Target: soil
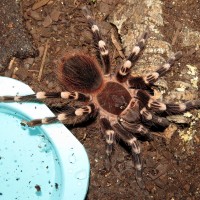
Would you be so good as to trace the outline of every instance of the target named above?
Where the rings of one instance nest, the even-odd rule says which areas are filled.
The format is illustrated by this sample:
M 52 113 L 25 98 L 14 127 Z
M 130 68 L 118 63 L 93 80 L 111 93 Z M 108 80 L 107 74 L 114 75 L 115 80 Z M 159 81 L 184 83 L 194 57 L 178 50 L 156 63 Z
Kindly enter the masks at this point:
M 71 130 L 84 146 L 89 156 L 91 167 L 91 173 L 89 189 L 86 200 L 91 200 L 95 199 L 102 200 L 156 199 L 157 200 L 165 199 L 170 200 L 194 200 L 200 199 L 200 133 L 198 132 L 200 125 L 199 119 L 193 128 L 196 132 L 192 140 L 184 142 L 179 135 L 178 129 L 182 131 L 189 128 L 184 124 L 176 126 L 177 130 L 173 132 L 170 140 L 164 137 L 154 136 L 154 140 L 150 142 L 146 141 L 141 141 L 143 168 L 143 177 L 146 187 L 142 190 L 137 184 L 135 178 L 135 171 L 129 151 L 122 145 L 115 144 L 115 150 L 112 160 L 112 168 L 108 173 L 105 169 L 105 142 L 100 132 L 99 127 L 98 118 L 75 126 L 68 126 Z M 120 1 L 90 0 L 86 1 L 70 0 L 63 0 L 45 1 L 44 5 L 37 8 L 34 0 L 22 0 L 22 6 L 24 21 L 26 27 L 39 51 L 39 56 L 35 58 L 29 58 L 22 60 L 14 58 L 12 66 L 0 75 L 12 77 L 22 81 L 31 86 L 34 91 L 61 91 L 63 87 L 58 82 L 55 76 L 56 67 L 63 56 L 71 52 L 78 51 L 95 56 L 96 50 L 93 44 L 92 35 L 80 10 L 80 6 L 87 4 L 89 8 L 94 14 L 102 30 L 102 34 L 107 41 L 110 51 L 113 52 L 115 48 L 110 39 L 110 34 L 111 26 L 107 20 L 110 13 Z M 165 26 L 161 30 L 167 42 L 172 43 L 176 31 L 179 24 L 190 27 L 192 30 L 200 31 L 200 2 L 197 0 L 174 1 L 162 0 L 164 22 Z M 195 65 L 199 69 L 200 65 L 199 60 L 199 50 L 194 45 L 183 47 L 180 42 L 179 36 L 173 43 L 173 49 L 183 51 L 183 57 L 179 63 L 183 66 L 188 64 Z M 46 101 L 47 105 L 54 110 L 55 106 L 63 106 L 66 102 L 54 101 Z M 169 88 L 174 88 L 173 81 L 181 68 L 174 70 L 174 77 L 166 76 L 166 81 L 170 81 Z M 115 65 L 123 60 L 118 57 L 111 62 Z M 39 78 L 42 62 L 44 62 L 44 68 Z M 101 15 L 101 10 L 104 10 L 105 15 Z M 44 61 L 45 47 L 47 51 Z M 197 116 L 197 111 L 193 111 L 194 115 Z M 159 133 L 163 136 L 163 132 Z

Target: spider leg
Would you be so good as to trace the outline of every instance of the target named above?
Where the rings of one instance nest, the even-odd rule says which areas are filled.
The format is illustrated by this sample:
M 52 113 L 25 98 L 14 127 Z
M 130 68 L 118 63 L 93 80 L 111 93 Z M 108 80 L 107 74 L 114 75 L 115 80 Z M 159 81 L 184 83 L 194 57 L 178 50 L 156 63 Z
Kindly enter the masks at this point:
M 113 150 L 113 145 L 115 141 L 115 133 L 113 129 L 110 124 L 109 120 L 107 118 L 103 117 L 100 120 L 101 127 L 103 132 L 105 133 L 106 145 L 106 166 L 107 170 L 110 170 L 111 166 L 111 157 Z
M 185 112 L 194 109 L 199 109 L 200 107 L 200 100 L 197 100 L 187 101 L 183 103 L 166 103 L 166 104 L 153 99 L 148 93 L 143 90 L 138 90 L 136 94 L 136 98 L 139 99 L 140 103 L 141 103 L 141 107 L 145 107 L 148 109 L 158 112 L 165 112 L 171 115 L 176 114 L 184 113 Z
M 152 137 L 150 133 L 149 132 L 148 128 L 139 122 L 132 123 L 128 122 L 125 120 L 121 119 L 120 121 L 119 119 L 119 124 L 123 126 L 122 127 L 128 131 L 132 134 L 137 138 L 141 138 L 140 139 L 142 138 L 149 141 L 152 140 Z
M 77 108 L 75 108 L 71 107 L 71 108 L 64 112 L 62 112 L 53 117 L 48 117 L 41 119 L 36 119 L 29 121 L 22 121 L 21 124 L 25 126 L 26 125 L 30 127 L 32 127 L 44 124 L 49 124 L 54 122 L 59 121 L 64 123 L 68 118 L 70 116 L 76 117 L 80 117 L 84 115 L 93 114 L 91 113 L 95 112 L 95 108 L 94 104 L 89 104 L 89 105 Z
M 129 122 L 121 118 L 119 121 L 119 122 L 124 128 L 130 132 L 135 134 L 136 133 L 140 133 L 138 134 L 144 135 L 148 134 L 148 129 L 144 126 L 138 122 L 139 123 L 135 122 L 136 123 Z
M 111 68 L 110 64 L 110 60 L 109 53 L 107 46 L 105 42 L 102 38 L 99 28 L 97 25 L 90 12 L 85 5 L 82 9 L 83 11 L 84 16 L 85 16 L 92 31 L 93 35 L 95 41 L 98 46 L 100 52 L 100 56 L 104 67 L 104 72 L 106 75 L 110 73 L 110 68 Z
M 145 186 L 142 179 L 142 164 L 140 156 L 140 149 L 139 142 L 138 142 L 136 137 L 135 137 L 128 131 L 123 128 L 120 124 L 117 123 L 112 126 L 113 128 L 116 132 L 117 136 L 129 145 L 131 148 L 133 159 L 136 171 L 136 178 L 138 185 L 142 188 L 146 187 Z
M 0 102 L 20 102 L 32 100 L 37 100 L 49 98 L 59 98 L 75 100 L 82 101 L 89 101 L 91 97 L 84 94 L 76 92 L 62 91 L 64 92 L 38 92 L 35 94 L 20 96 L 0 96 Z
M 129 87 L 137 89 L 147 89 L 161 77 L 167 73 L 170 69 L 173 64 L 174 66 L 175 61 L 179 60 L 181 58 L 182 54 L 182 52 L 181 51 L 174 53 L 174 56 L 170 57 L 167 62 L 157 69 L 156 71 L 149 74 L 145 76 L 130 76 L 128 80 L 128 83 Z
M 167 118 L 158 116 L 148 110 L 144 107 L 140 110 L 140 113 L 142 117 L 142 119 L 143 121 L 148 123 L 149 122 L 153 124 L 154 125 L 158 125 L 164 128 L 167 128 L 168 127 L 170 123 Z
M 146 32 L 144 32 L 136 44 L 133 48 L 133 49 L 131 53 L 128 57 L 127 59 L 122 66 L 121 66 L 116 75 L 117 80 L 120 82 L 125 82 L 128 78 L 130 74 L 132 66 L 133 66 L 133 62 L 136 61 L 139 56 L 139 53 L 144 49 L 146 41 L 148 37 L 148 33 Z
M 183 103 L 170 103 L 166 104 L 166 112 L 170 114 L 178 114 L 183 113 L 190 110 L 195 109 L 200 109 L 200 100 L 190 100 L 192 101 L 187 101 Z
M 136 101 L 130 108 L 121 113 L 118 117 L 118 123 L 124 128 L 136 136 L 139 134 L 140 135 L 148 138 L 149 139 L 151 138 L 149 132 L 149 131 L 146 127 L 141 124 L 141 117 L 139 104 Z

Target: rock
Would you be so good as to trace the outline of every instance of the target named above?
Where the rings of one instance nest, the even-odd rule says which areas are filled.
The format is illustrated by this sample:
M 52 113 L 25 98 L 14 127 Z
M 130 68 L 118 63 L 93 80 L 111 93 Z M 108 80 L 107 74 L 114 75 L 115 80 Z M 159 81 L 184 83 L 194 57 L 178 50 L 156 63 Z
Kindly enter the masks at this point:
M 21 13 L 20 7 L 16 0 L 1 0 L 0 3 L 0 22 L 1 26 L 0 33 L 1 37 L 0 38 L 0 71 L 4 71 L 6 66 L 7 67 L 12 57 L 22 58 L 21 59 L 29 57 L 33 57 L 37 56 L 38 53 L 35 47 L 33 46 L 31 37 L 30 36 L 25 28 L 25 26 L 23 23 L 23 19 Z

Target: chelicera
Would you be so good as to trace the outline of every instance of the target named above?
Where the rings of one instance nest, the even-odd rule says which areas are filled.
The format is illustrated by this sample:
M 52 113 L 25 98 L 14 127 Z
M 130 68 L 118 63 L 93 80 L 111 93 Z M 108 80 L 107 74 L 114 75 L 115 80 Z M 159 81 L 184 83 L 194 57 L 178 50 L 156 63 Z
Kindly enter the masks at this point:
M 103 65 L 102 68 L 94 57 L 80 53 L 76 53 L 65 56 L 58 67 L 58 78 L 67 91 L 59 92 L 38 92 L 34 94 L 23 96 L 8 96 L 0 97 L 0 102 L 17 101 L 24 101 L 36 99 L 55 98 L 60 98 L 74 100 L 83 102 L 83 106 L 77 108 L 73 107 L 64 112 L 59 113 L 54 117 L 47 117 L 43 119 L 37 119 L 23 123 L 29 126 L 35 126 L 43 124 L 48 124 L 57 121 L 65 122 L 68 116 L 73 116 L 77 118 L 83 116 L 96 117 L 96 113 L 99 113 L 101 129 L 105 137 L 106 145 L 106 159 L 110 162 L 116 137 L 120 139 L 130 146 L 136 171 L 136 180 L 141 187 L 145 187 L 142 183 L 142 164 L 140 156 L 140 146 L 137 137 L 143 135 L 150 138 L 150 134 L 151 125 L 158 125 L 164 128 L 168 127 L 169 123 L 166 117 L 164 117 L 159 113 L 176 114 L 200 107 L 200 100 L 188 101 L 180 104 L 170 103 L 166 104 L 157 100 L 150 92 L 151 86 L 162 76 L 166 74 L 174 63 L 181 57 L 182 53 L 178 52 L 168 59 L 165 64 L 161 65 L 155 72 L 141 76 L 134 76 L 132 72 L 133 63 L 134 63 L 145 46 L 146 41 L 148 37 L 148 33 L 144 32 L 121 67 L 120 66 L 114 75 L 111 71 L 111 64 L 109 56 L 109 52 L 105 42 L 102 38 L 100 31 L 95 21 L 86 7 L 83 7 L 83 12 L 88 22 L 99 50 L 101 60 Z

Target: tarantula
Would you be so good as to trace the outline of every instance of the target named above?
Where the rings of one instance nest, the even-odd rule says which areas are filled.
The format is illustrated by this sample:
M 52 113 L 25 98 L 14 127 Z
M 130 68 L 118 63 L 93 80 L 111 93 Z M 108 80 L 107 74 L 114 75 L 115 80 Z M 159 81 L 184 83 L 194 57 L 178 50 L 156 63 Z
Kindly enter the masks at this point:
M 75 53 L 64 57 L 58 67 L 58 78 L 67 91 L 59 92 L 38 92 L 34 94 L 23 96 L 6 96 L 0 97 L 1 102 L 17 101 L 18 102 L 37 99 L 39 100 L 47 98 L 61 98 L 85 102 L 83 106 L 76 108 L 72 107 L 66 111 L 58 114 L 54 117 L 47 117 L 43 119 L 37 119 L 23 123 L 29 126 L 36 126 L 42 124 L 48 124 L 56 121 L 65 122 L 68 116 L 78 117 L 87 115 L 91 117 L 98 112 L 100 116 L 100 125 L 106 141 L 106 156 L 109 161 L 113 150 L 113 146 L 117 137 L 130 146 L 136 171 L 136 179 L 139 185 L 143 188 L 142 179 L 142 164 L 140 156 L 140 146 L 137 137 L 143 135 L 150 137 L 150 131 L 151 125 L 158 125 L 165 128 L 169 125 L 169 121 L 164 117 L 158 114 L 163 113 L 176 114 L 200 107 L 200 100 L 189 101 L 180 104 L 170 103 L 167 104 L 160 102 L 149 92 L 153 84 L 170 69 L 173 64 L 181 57 L 182 53 L 178 52 L 169 58 L 167 62 L 158 68 L 155 72 L 142 76 L 134 76 L 131 72 L 134 63 L 145 46 L 148 35 L 145 31 L 134 47 L 132 51 L 124 63 L 115 74 L 111 73 L 111 66 L 108 49 L 105 42 L 102 38 L 100 31 L 95 21 L 86 7 L 83 7 L 83 13 L 87 20 L 93 34 L 94 39 L 98 47 L 103 68 L 100 67 L 96 59 L 88 55 L 81 53 Z

